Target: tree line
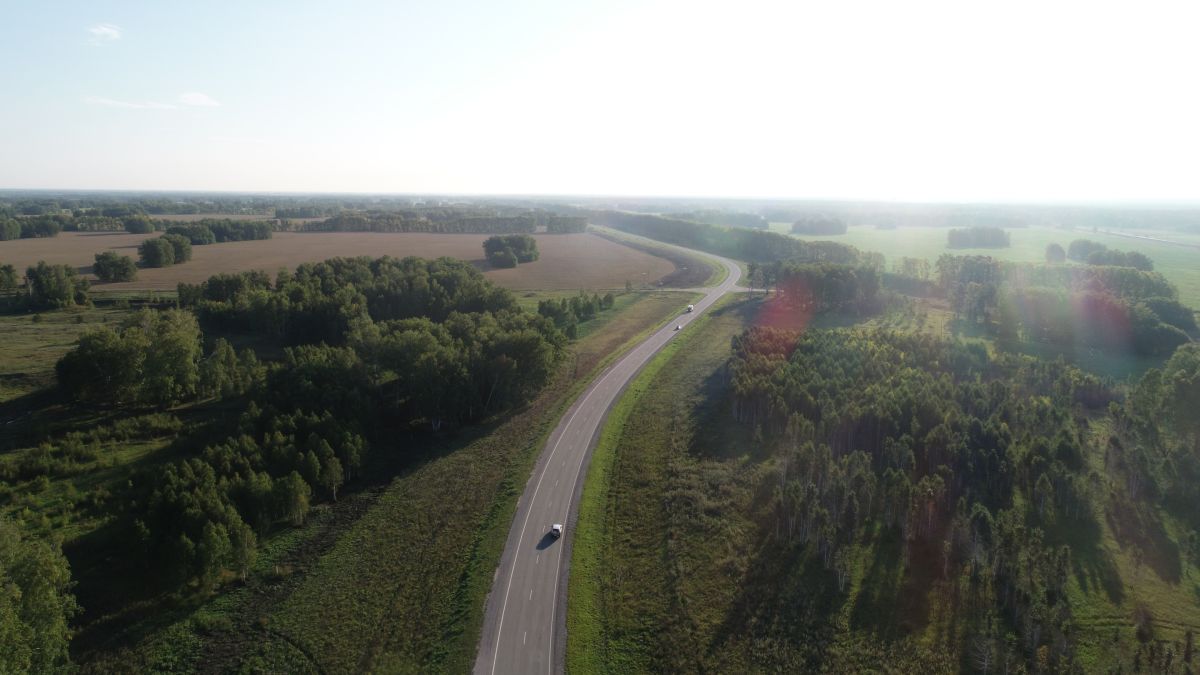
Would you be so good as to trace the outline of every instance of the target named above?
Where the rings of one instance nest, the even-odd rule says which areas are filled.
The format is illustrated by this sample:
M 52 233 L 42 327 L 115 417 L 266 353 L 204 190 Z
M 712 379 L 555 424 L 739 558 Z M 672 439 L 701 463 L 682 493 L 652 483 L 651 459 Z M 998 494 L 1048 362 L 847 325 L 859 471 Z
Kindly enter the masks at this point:
M 204 219 L 198 221 L 182 224 L 169 224 L 169 221 L 163 221 L 166 233 L 182 236 L 188 239 L 192 245 L 206 245 L 216 243 L 270 239 L 272 235 L 272 226 L 268 221 L 260 220 Z
M 69 265 L 52 265 L 40 260 L 36 265 L 26 268 L 23 279 L 12 264 L 0 265 L 0 308 L 9 311 L 56 309 L 89 304 L 90 283 L 79 275 L 74 267 Z
M 1084 239 L 1079 239 L 1071 242 L 1068 247 L 1065 256 L 1073 260 L 1091 265 L 1097 265 L 1129 267 L 1143 271 L 1153 271 L 1154 267 L 1153 262 L 1149 257 L 1139 252 L 1133 251 L 1128 252 L 1112 249 L 1101 243 Z M 1059 256 L 1060 246 L 1053 254 L 1059 263 L 1063 261 Z M 1050 262 L 1050 252 L 1047 261 Z
M 720 209 L 701 209 L 692 211 L 669 213 L 663 215 L 668 218 L 685 220 L 720 226 L 764 230 L 768 229 L 769 225 L 768 220 L 759 214 L 742 212 L 728 211 Z
M 1117 397 L 1100 380 L 1066 365 L 1008 355 L 990 356 L 985 348 L 947 342 L 922 334 L 851 330 L 792 332 L 757 327 L 734 339 L 728 373 L 733 419 L 756 430 L 776 455 L 772 506 L 774 533 L 784 555 L 802 550 L 830 570 L 844 592 L 854 547 L 866 543 L 896 551 L 908 585 L 930 577 L 912 570 L 933 569 L 933 581 L 955 586 L 961 623 L 971 626 L 970 641 L 981 653 L 1034 667 L 1041 663 L 1067 669 L 1073 662 L 1073 615 L 1066 589 L 1073 551 L 1047 534 L 1057 525 L 1074 526 L 1094 517 L 1089 505 L 1100 479 L 1083 461 L 1084 433 L 1072 411 L 1079 406 L 1099 410 Z M 922 584 L 911 591 L 926 594 L 934 589 Z
M 11 240 L 25 238 L 48 238 L 57 236 L 63 229 L 62 218 L 54 216 L 44 216 L 31 218 L 0 218 L 0 240 Z
M 748 268 L 751 287 L 773 288 L 776 300 L 793 310 L 808 315 L 834 310 L 850 310 L 858 312 L 870 312 L 878 309 L 878 294 L 881 287 L 880 268 L 868 264 L 810 263 L 795 261 L 777 261 L 766 265 L 750 263 Z
M 211 589 L 225 569 L 243 574 L 254 560 L 258 540 L 274 527 L 303 522 L 312 503 L 337 499 L 344 485 L 358 476 L 371 452 L 386 452 L 405 462 L 403 434 L 472 424 L 529 400 L 547 381 L 566 341 L 550 319 L 521 309 L 512 294 L 489 283 L 469 264 L 451 259 L 354 258 L 305 265 L 271 278 L 261 272 L 215 276 L 200 285 L 180 285 L 181 309 L 139 312 L 118 327 L 88 330 L 55 369 L 62 392 L 82 404 L 121 409 L 158 409 L 182 402 L 221 399 L 223 409 L 242 410 L 195 436 L 204 446 L 133 480 L 131 499 L 137 504 L 124 522 L 127 540 L 158 580 L 172 588 Z M 225 337 L 236 335 L 261 345 L 283 347 L 280 361 L 261 363 L 252 350 L 235 351 Z
M 590 222 L 649 238 L 750 262 L 768 262 L 780 260 L 794 260 L 804 262 L 826 262 L 848 264 L 859 262 L 860 255 L 856 248 L 835 242 L 803 241 L 777 233 L 739 228 L 727 228 L 652 215 L 612 211 L 587 211 Z
M 597 294 L 588 295 L 580 290 L 579 295 L 567 298 L 541 300 L 538 304 L 537 311 L 539 315 L 547 318 L 570 339 L 577 337 L 578 324 L 592 319 L 601 311 L 613 308 L 615 298 L 611 292 L 601 296 Z
M 1105 455 L 1105 469 L 1124 482 L 1130 498 L 1147 497 L 1170 511 L 1191 529 L 1191 534 L 1186 539 L 1191 549 L 1183 552 L 1194 561 L 1200 561 L 1200 515 L 1195 507 L 1200 499 L 1200 415 L 1195 414 L 1200 408 L 1200 343 L 1180 346 L 1162 367 L 1148 370 L 1132 389 L 1123 406 L 1113 405 L 1109 410 L 1113 430 Z
M 587 222 L 585 218 L 538 211 L 501 212 L 484 208 L 446 208 L 376 211 L 343 211 L 322 221 L 291 223 L 287 228 L 302 231 L 347 232 L 381 232 L 402 233 L 406 232 L 492 234 L 531 234 L 541 230 L 553 234 L 585 232 Z
M 1010 234 L 999 227 L 973 226 L 968 228 L 952 229 L 947 232 L 947 244 L 949 248 L 1004 248 L 1010 246 Z
M 1197 330 L 1193 312 L 1178 302 L 1176 289 L 1160 274 L 1127 267 L 1085 266 L 1001 262 L 986 256 L 962 256 L 942 255 L 936 263 L 937 289 L 949 302 L 957 318 L 983 325 L 1001 338 L 1042 340 L 1064 345 L 1079 344 L 1149 355 L 1168 355 L 1190 339 L 1187 332 Z

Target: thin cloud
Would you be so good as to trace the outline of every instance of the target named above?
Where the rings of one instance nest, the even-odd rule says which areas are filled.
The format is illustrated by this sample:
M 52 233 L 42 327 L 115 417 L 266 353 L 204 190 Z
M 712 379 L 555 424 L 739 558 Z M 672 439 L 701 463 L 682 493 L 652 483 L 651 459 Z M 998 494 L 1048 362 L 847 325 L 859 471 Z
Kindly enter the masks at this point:
M 125 101 L 102 97 L 88 96 L 83 99 L 86 104 L 108 107 L 127 109 L 144 109 L 167 110 L 175 109 L 178 107 L 172 104 L 150 101 L 143 102 Z
M 190 106 L 207 107 L 216 107 L 222 104 L 205 94 L 197 92 L 189 92 L 179 95 L 178 100 L 181 104 Z
M 86 29 L 91 36 L 89 40 L 89 44 L 98 46 L 120 40 L 122 36 L 122 31 L 120 27 L 111 23 L 101 23 L 92 26 Z

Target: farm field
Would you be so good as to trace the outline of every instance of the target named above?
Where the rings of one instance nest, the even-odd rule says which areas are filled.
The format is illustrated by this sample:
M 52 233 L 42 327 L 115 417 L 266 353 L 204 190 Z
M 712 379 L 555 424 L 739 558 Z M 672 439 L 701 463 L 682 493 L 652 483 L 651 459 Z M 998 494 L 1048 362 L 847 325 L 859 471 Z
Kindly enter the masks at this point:
M 933 263 L 943 253 L 988 255 L 1000 260 L 1023 262 L 1043 262 L 1045 246 L 1056 241 L 1065 248 L 1073 239 L 1091 239 L 1114 249 L 1142 252 L 1154 261 L 1155 269 L 1178 288 L 1181 302 L 1195 309 L 1200 309 L 1200 249 L 1119 235 L 1081 230 L 1068 230 L 1045 227 L 1014 228 L 1006 230 L 1011 234 L 1011 247 L 995 249 L 950 249 L 946 247 L 947 229 L 914 227 L 885 230 L 859 226 L 850 227 L 846 235 L 792 235 L 805 240 L 829 240 L 852 245 L 862 250 L 879 252 L 886 256 L 889 264 L 902 257 L 924 258 Z M 1145 236 L 1160 237 L 1186 243 L 1195 243 L 1193 236 L 1183 233 L 1139 232 Z M 771 230 L 783 233 L 790 232 L 790 223 L 771 223 Z
M 181 265 L 154 269 L 139 269 L 137 281 L 94 285 L 97 291 L 148 289 L 174 290 L 179 282 L 198 283 L 215 274 L 259 270 L 275 273 L 278 269 L 335 257 L 388 256 L 453 257 L 477 263 L 490 281 L 510 289 L 576 290 L 623 289 L 627 280 L 638 286 L 649 284 L 675 271 L 671 262 L 591 234 L 536 235 L 541 259 L 510 269 L 489 269 L 483 259 L 482 244 L 488 235 L 405 233 L 304 233 L 278 232 L 269 240 L 236 242 L 193 247 L 193 259 Z M 0 263 L 11 264 L 22 270 L 42 259 L 49 263 L 73 265 L 94 281 L 90 271 L 95 254 L 109 250 L 136 258 L 139 243 L 158 234 L 64 232 L 55 238 L 0 241 Z

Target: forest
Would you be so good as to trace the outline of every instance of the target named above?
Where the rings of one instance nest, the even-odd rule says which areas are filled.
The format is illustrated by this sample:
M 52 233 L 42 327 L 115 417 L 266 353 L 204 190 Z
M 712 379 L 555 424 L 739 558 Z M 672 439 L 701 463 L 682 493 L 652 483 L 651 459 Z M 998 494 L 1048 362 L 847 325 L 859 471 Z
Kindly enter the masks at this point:
M 451 259 L 355 258 L 305 264 L 271 278 L 262 273 L 217 276 L 179 289 L 180 308 L 142 309 L 119 322 L 87 329 L 55 368 L 58 389 L 74 411 L 137 420 L 178 430 L 172 410 L 185 405 L 195 426 L 162 461 L 133 472 L 126 486 L 95 504 L 111 517 L 110 533 L 89 556 L 117 556 L 124 573 L 137 575 L 146 589 L 180 598 L 203 597 L 225 582 L 245 576 L 265 535 L 304 522 L 312 505 L 335 500 L 361 476 L 373 453 L 383 453 L 389 466 L 402 467 L 418 458 L 408 456 L 405 438 L 477 424 L 526 402 L 547 383 L 567 340 L 551 319 L 521 309 L 512 294 L 489 283 L 471 264 Z M 15 484 L 70 476 L 79 462 L 103 461 L 101 446 L 111 427 L 100 426 L 45 441 L 38 450 L 0 461 L 0 480 Z M 30 284 L 46 304 L 86 301 L 63 269 L 30 270 Z
M 969 323 L 982 325 L 999 338 L 1012 340 L 1020 337 L 1065 345 L 1085 344 L 1119 352 L 1166 356 L 1190 339 L 1187 332 L 1197 330 L 1193 312 L 1178 302 L 1176 290 L 1159 274 L 1129 267 L 1004 263 L 986 256 L 941 255 L 936 264 L 937 288 L 947 299 L 956 316 Z
M 1075 669 L 1073 608 L 1065 588 L 1085 551 L 1074 550 L 1061 533 L 1067 528 L 1087 528 L 1100 516 L 1092 504 L 1111 490 L 1132 507 L 1166 505 L 1196 527 L 1194 504 L 1200 449 L 1194 416 L 1182 413 L 1200 404 L 1200 351 L 1192 344 L 1178 350 L 1161 371 L 1150 370 L 1127 400 L 1102 381 L 1066 365 L 1002 354 L 926 336 L 883 331 L 813 331 L 803 335 L 755 327 L 734 340 L 728 374 L 733 418 L 760 434 L 775 455 L 771 532 L 777 556 L 793 550 L 819 561 L 840 593 L 847 592 L 855 549 L 893 547 L 901 563 L 908 594 L 945 593 L 947 586 L 956 598 L 954 644 L 964 670 L 1067 671 Z M 1084 459 L 1093 441 L 1087 418 L 1111 418 L 1115 431 L 1103 452 L 1106 471 L 1098 474 Z M 1160 667 L 1186 655 L 1150 646 L 1146 636 L 1136 656 Z
M 999 227 L 974 226 L 960 229 L 952 229 L 947 232 L 947 244 L 949 248 L 1001 248 L 1008 247 L 1011 242 L 1011 237 L 1006 231 Z

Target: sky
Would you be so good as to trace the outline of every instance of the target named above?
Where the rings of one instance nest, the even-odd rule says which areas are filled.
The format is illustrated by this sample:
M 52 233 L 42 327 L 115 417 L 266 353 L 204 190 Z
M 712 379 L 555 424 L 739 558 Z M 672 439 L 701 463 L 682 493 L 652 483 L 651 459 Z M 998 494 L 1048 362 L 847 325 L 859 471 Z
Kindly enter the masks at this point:
M 4 0 L 0 16 L 0 188 L 361 192 L 380 193 L 645 195 L 960 201 L 1194 201 L 1200 198 L 1200 44 L 1196 3 L 1091 1 L 803 2 L 628 0 L 487 1 L 31 2 Z

